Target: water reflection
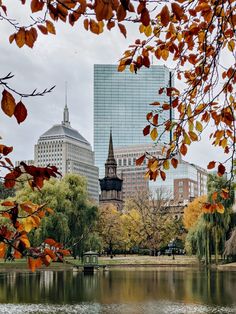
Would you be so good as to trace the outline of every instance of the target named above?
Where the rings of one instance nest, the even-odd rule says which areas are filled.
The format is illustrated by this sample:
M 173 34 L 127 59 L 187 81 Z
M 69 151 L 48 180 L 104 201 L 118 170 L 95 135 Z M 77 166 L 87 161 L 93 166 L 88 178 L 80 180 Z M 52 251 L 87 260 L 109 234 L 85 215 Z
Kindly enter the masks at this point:
M 73 273 L 72 271 L 56 272 L 50 270 L 33 273 L 22 273 L 18 272 L 0 273 L 0 313 L 116 313 L 128 313 L 132 314 L 147 313 L 169 314 L 174 313 L 236 313 L 235 301 L 236 279 L 236 272 L 221 272 L 193 269 L 138 269 L 123 269 L 104 272 L 100 271 L 93 275 L 85 275 L 81 273 Z

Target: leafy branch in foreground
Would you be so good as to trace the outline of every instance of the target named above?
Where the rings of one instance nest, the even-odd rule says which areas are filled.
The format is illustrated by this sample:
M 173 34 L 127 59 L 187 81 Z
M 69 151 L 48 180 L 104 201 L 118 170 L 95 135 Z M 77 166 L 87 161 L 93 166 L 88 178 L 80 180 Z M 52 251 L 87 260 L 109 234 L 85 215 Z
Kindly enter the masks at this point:
M 63 249 L 62 245 L 51 239 L 47 239 L 38 247 L 32 247 L 29 240 L 28 235 L 31 230 L 39 227 L 42 218 L 48 213 L 53 213 L 52 209 L 46 207 L 46 205 L 38 205 L 31 202 L 26 202 L 19 204 L 14 201 L 5 201 L 0 205 L 5 208 L 0 211 L 0 215 L 10 221 L 11 225 L 11 229 L 1 224 L 0 231 L 0 256 L 1 258 L 5 257 L 8 247 L 10 247 L 14 258 L 18 258 L 27 257 L 29 268 L 33 271 L 44 264 L 44 265 L 48 266 L 52 261 L 56 261 L 58 259 L 62 260 L 63 256 L 71 254 L 68 250 Z

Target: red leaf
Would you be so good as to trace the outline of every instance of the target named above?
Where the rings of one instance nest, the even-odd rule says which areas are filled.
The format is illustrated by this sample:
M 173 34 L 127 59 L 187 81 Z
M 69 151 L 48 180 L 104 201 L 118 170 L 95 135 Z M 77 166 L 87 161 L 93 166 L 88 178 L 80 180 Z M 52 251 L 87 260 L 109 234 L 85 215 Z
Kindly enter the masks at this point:
M 171 163 L 173 167 L 173 168 L 177 168 L 178 164 L 178 160 L 174 158 L 171 159 Z
M 162 9 L 160 13 L 161 21 L 161 22 L 163 26 L 167 26 L 169 24 L 170 20 L 170 13 L 168 8 L 166 4 Z
M 14 116 L 16 117 L 18 124 L 19 124 L 25 120 L 27 116 L 27 110 L 24 104 L 20 101 L 21 102 L 18 102 L 15 108 L 14 112 Z
M 224 165 L 220 163 L 218 167 L 218 176 L 220 176 L 220 177 L 224 175 L 225 171 L 225 169 Z
M 207 167 L 207 169 L 211 169 L 215 168 L 216 161 L 215 163 L 215 161 L 211 161 L 211 163 L 210 161 Z
M 149 134 L 150 132 L 150 125 L 147 125 L 143 130 L 143 135 L 145 136 Z
M 56 243 L 56 241 L 50 238 L 46 238 L 48 239 L 44 240 L 44 243 L 49 244 L 47 245 L 54 246 Z
M 171 5 L 173 13 L 174 13 L 178 21 L 179 19 L 179 22 L 184 14 L 184 12 L 182 8 L 179 4 L 175 3 L 172 3 Z

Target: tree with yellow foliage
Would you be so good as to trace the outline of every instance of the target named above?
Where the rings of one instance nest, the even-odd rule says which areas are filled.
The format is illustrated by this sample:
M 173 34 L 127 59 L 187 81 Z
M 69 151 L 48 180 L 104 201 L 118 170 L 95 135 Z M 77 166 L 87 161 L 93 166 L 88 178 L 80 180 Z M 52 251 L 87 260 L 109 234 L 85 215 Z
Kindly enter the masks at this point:
M 190 203 L 188 205 L 184 210 L 183 221 L 184 227 L 188 230 L 194 226 L 197 222 L 198 218 L 202 215 L 203 212 L 202 211 L 203 206 L 206 202 L 207 200 L 207 196 L 201 196 L 197 198 L 196 198 Z

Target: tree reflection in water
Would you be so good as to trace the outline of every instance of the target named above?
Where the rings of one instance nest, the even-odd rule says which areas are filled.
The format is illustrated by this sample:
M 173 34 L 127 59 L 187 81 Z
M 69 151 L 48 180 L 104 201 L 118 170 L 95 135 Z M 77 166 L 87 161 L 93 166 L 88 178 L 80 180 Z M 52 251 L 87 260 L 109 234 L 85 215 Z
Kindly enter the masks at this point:
M 176 306 L 176 313 L 179 313 L 177 307 L 181 308 L 195 305 L 196 311 L 190 313 L 225 313 L 232 313 L 228 310 L 233 308 L 235 303 L 236 277 L 236 272 L 228 272 L 192 269 L 191 268 L 179 269 L 156 269 L 144 269 L 138 268 L 136 269 L 123 269 L 111 270 L 108 272 L 99 271 L 93 275 L 86 275 L 82 272 L 74 273 L 71 271 L 39 271 L 35 273 L 22 273 L 18 272 L 4 273 L 0 273 L 0 302 L 2 305 L 7 303 L 14 304 L 41 304 L 53 304 L 57 307 L 61 304 L 66 304 L 69 310 L 69 304 L 76 306 L 79 304 L 82 306 L 89 304 L 97 309 L 103 308 L 103 314 L 106 308 L 117 306 L 117 313 L 125 313 L 130 307 L 130 313 L 142 313 L 143 309 L 150 309 L 150 313 L 158 313 L 151 310 L 152 306 L 164 308 L 168 309 L 169 306 Z M 198 312 L 199 306 L 203 306 L 206 309 Z M 172 313 L 169 307 L 168 314 Z M 135 306 L 135 312 L 131 309 Z M 53 313 L 52 307 L 49 312 Z M 60 306 L 57 312 L 61 311 Z M 140 312 L 137 307 L 139 305 Z

